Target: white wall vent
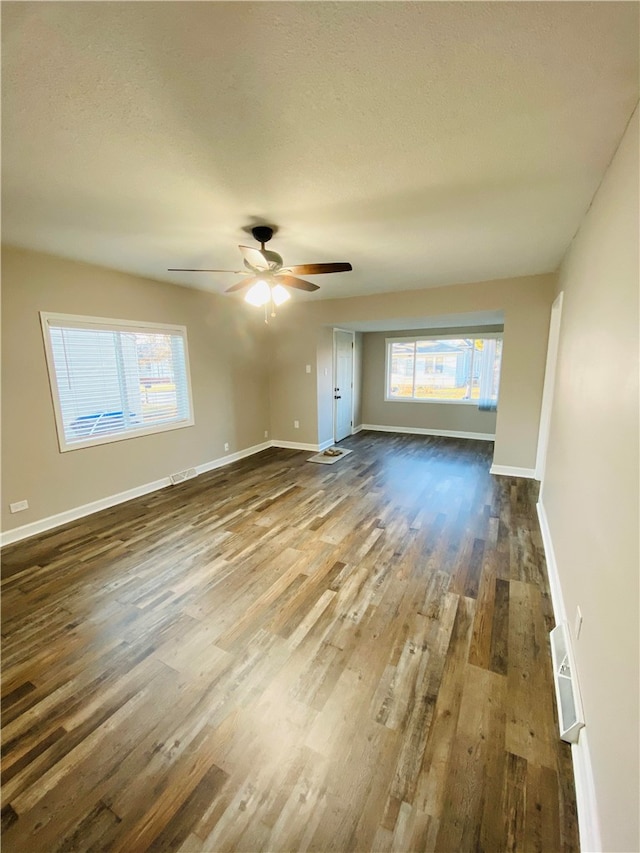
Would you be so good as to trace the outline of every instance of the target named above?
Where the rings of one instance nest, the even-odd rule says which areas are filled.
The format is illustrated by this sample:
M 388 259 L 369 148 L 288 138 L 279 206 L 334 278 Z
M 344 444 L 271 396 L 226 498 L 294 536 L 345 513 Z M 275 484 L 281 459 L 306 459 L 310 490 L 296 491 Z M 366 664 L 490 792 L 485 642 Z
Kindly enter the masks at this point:
M 189 479 L 196 477 L 197 475 L 195 468 L 190 468 L 183 471 L 170 475 L 170 479 L 172 484 L 177 484 Z
M 585 724 L 577 678 L 577 671 L 575 667 L 567 623 L 562 621 L 550 633 L 554 680 L 559 721 L 560 735 L 561 739 L 570 743 L 577 743 L 579 731 Z

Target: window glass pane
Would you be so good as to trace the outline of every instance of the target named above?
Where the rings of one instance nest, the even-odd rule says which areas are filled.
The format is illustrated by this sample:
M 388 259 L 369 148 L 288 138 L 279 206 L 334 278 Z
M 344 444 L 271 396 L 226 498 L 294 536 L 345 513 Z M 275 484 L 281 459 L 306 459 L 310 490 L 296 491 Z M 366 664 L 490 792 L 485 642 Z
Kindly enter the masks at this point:
M 473 341 L 464 339 L 439 340 L 417 341 L 415 383 L 415 399 L 460 400 L 469 399 L 470 389 L 470 377 Z
M 180 408 L 178 402 L 178 389 L 180 370 L 176 369 L 183 360 L 182 339 L 160 334 L 135 334 L 138 381 L 141 395 L 141 417 L 145 424 L 160 423 L 177 418 L 180 414 Z
M 475 403 L 481 410 L 494 411 L 497 403 L 502 347 L 502 339 L 495 337 L 485 338 L 455 338 L 396 341 L 388 341 L 388 352 L 387 399 L 399 399 Z
M 415 345 L 413 341 L 409 343 L 391 343 L 391 349 L 388 397 L 409 398 L 413 397 L 413 383 L 414 353 Z

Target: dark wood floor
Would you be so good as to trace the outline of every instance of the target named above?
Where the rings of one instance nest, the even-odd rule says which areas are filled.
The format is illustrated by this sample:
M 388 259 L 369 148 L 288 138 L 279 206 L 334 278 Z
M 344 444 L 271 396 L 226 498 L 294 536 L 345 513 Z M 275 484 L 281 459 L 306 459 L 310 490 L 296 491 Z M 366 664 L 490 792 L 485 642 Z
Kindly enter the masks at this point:
M 558 739 L 548 638 L 553 623 L 532 482 L 489 476 L 492 443 L 363 433 L 343 443 L 355 452 L 331 466 L 309 464 L 306 453 L 275 449 L 6 549 L 3 555 L 3 851 L 12 851 L 444 851 L 578 850 L 570 750 Z

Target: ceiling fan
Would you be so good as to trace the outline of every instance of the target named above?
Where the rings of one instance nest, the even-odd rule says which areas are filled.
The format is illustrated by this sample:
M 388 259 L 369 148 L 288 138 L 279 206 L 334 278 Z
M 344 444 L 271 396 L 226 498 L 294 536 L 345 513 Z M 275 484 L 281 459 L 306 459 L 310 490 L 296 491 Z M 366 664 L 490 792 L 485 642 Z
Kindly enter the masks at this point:
M 346 262 L 305 264 L 285 267 L 282 257 L 278 253 L 265 249 L 265 244 L 271 240 L 275 228 L 268 226 L 256 226 L 251 229 L 253 237 L 261 244 L 261 249 L 239 245 L 244 261 L 245 270 L 195 269 L 180 269 L 172 268 L 168 271 L 193 272 L 226 272 L 246 276 L 243 280 L 226 289 L 226 294 L 249 288 L 244 300 L 257 307 L 265 306 L 265 321 L 268 304 L 271 303 L 271 316 L 275 316 L 275 307 L 289 299 L 290 295 L 286 288 L 291 288 L 310 292 L 319 289 L 318 285 L 297 277 L 299 275 L 312 275 L 352 271 L 352 265 Z

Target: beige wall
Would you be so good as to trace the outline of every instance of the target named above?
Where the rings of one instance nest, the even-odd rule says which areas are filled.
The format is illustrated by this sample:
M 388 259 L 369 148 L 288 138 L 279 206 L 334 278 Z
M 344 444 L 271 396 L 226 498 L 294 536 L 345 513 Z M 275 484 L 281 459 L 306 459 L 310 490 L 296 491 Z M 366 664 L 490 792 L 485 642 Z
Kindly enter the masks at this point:
M 558 363 L 542 502 L 546 511 L 570 627 L 579 604 L 584 619 L 580 638 L 574 642 L 601 823 L 604 851 L 640 851 L 638 816 L 639 790 L 638 736 L 639 624 L 639 570 L 638 344 L 639 230 L 638 117 L 637 112 L 560 270 L 559 289 L 564 292 Z
M 269 324 L 269 378 L 271 425 L 270 435 L 272 439 L 316 445 L 318 432 L 318 411 L 317 392 L 319 380 L 318 373 L 321 369 L 318 359 L 318 348 L 322 354 L 327 346 L 320 340 L 320 330 L 314 328 L 310 334 L 280 334 L 278 321 L 281 315 Z M 299 421 L 299 428 L 294 428 L 294 421 Z M 305 372 L 308 364 L 312 372 Z
M 32 252 L 3 248 L 2 263 L 2 526 L 6 531 L 160 479 L 178 471 L 225 456 L 224 443 L 229 441 L 231 453 L 263 442 L 270 420 L 264 324 L 230 299 Z M 179 324 L 187 326 L 195 418 L 195 426 L 62 453 L 58 446 L 38 312 L 45 311 Z M 29 510 L 10 515 L 9 502 L 28 499 Z
M 421 334 L 455 334 L 466 335 L 475 334 L 475 329 L 412 330 L 364 334 L 363 381 L 363 393 L 362 397 L 363 419 L 364 424 L 476 433 L 494 435 L 496 424 L 496 412 L 480 412 L 477 405 L 442 403 L 385 401 L 386 363 L 386 338 L 391 337 L 411 337 Z M 494 329 L 501 330 L 501 326 Z
M 495 428 L 496 437 L 494 463 L 498 465 L 530 469 L 535 467 L 538 428 L 545 364 L 550 308 L 554 296 L 556 279 L 554 275 L 537 276 L 343 299 L 289 303 L 270 327 L 278 349 L 290 353 L 290 360 L 279 359 L 272 372 L 271 402 L 274 419 L 278 420 L 278 439 L 318 443 L 326 437 L 317 430 L 317 414 L 332 409 L 331 386 L 323 390 L 300 380 L 300 370 L 302 363 L 327 350 L 321 343 L 325 330 L 333 326 L 349 328 L 349 324 L 416 318 L 427 321 L 429 317 L 466 313 L 504 311 L 503 357 L 499 408 Z M 294 411 L 301 414 L 301 430 L 293 430 L 292 423 Z M 316 371 L 323 370 L 324 363 L 316 362 Z
M 503 309 L 505 313 L 504 347 L 500 405 L 496 425 L 495 464 L 528 467 L 534 466 L 549 309 L 554 289 L 554 276 L 543 276 L 349 299 L 289 304 L 266 328 L 259 315 L 230 299 L 28 251 L 6 248 L 3 253 L 3 527 L 5 531 L 144 485 L 185 468 L 206 463 L 225 455 L 224 443 L 229 441 L 231 453 L 263 442 L 265 429 L 272 439 L 313 445 L 332 440 L 332 327 L 357 322 Z M 39 310 L 187 325 L 196 423 L 194 427 L 63 453 L 58 449 L 39 321 Z M 362 423 L 361 395 L 363 335 L 357 334 L 355 347 L 354 424 Z M 10 515 L 7 504 L 26 498 L 31 505 L 28 511 Z

